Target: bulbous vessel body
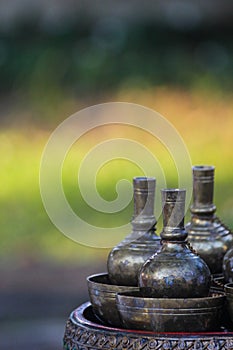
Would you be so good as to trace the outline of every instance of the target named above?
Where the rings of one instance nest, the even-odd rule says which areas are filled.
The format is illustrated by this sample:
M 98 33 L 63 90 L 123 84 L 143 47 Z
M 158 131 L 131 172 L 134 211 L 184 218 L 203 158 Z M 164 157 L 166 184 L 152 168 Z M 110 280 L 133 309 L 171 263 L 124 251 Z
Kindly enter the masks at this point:
M 206 263 L 198 256 L 191 251 L 187 244 L 187 233 L 184 228 L 185 191 L 186 190 L 171 189 L 169 190 L 162 190 L 163 216 L 164 227 L 161 233 L 162 245 L 161 249 L 145 262 L 140 272 L 139 279 L 139 283 L 140 289 L 143 295 L 158 298 L 187 298 L 204 297 L 208 295 L 211 281 L 211 273 Z
M 226 253 L 233 244 L 233 237 L 232 233 L 215 215 L 216 207 L 213 203 L 214 179 L 214 166 L 193 166 L 193 204 L 190 209 L 191 213 L 191 221 L 186 226 L 189 241 L 192 246 L 205 261 L 209 267 L 212 274 L 217 275 L 222 273 L 223 258 Z
M 225 255 L 223 259 L 223 271 L 224 281 L 227 283 L 232 283 L 233 281 L 233 248 L 231 248 Z
M 139 177 L 133 179 L 134 193 L 134 213 L 132 221 L 133 232 L 124 239 L 120 244 L 113 248 L 108 257 L 107 265 L 110 282 L 114 284 L 126 286 L 138 286 L 138 275 L 141 267 L 146 260 L 160 248 L 160 238 L 156 235 L 155 230 L 156 220 L 154 214 L 155 182 L 156 183 L 154 178 Z

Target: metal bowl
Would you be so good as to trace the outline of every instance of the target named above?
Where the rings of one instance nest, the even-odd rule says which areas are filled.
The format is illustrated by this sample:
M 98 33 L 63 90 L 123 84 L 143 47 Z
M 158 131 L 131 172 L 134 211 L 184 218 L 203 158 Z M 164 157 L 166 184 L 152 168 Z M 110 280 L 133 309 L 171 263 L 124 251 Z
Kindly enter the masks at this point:
M 180 299 L 156 298 L 142 297 L 140 292 L 129 292 L 127 293 L 118 293 L 116 297 L 116 302 L 123 326 L 129 329 L 134 329 L 158 332 L 197 332 L 216 331 L 220 330 L 222 311 L 225 301 L 225 297 L 224 293 L 212 293 L 209 297 Z
M 226 295 L 226 307 L 228 314 L 230 318 L 230 322 L 233 323 L 233 283 L 229 283 L 225 284 L 224 288 Z
M 122 326 L 122 324 L 118 311 L 116 304 L 116 294 L 118 293 L 132 291 L 137 291 L 140 289 L 136 287 L 124 286 L 120 286 L 111 284 L 107 273 L 100 273 L 102 274 L 97 274 L 87 277 L 87 282 L 89 295 L 91 303 L 93 307 L 93 310 L 96 316 L 102 321 L 112 326 L 118 327 Z
M 211 292 L 224 292 L 224 289 L 225 281 L 223 276 L 218 276 L 220 277 L 214 277 L 212 280 L 212 282 L 210 288 Z
M 232 283 L 227 283 L 224 285 L 224 289 L 225 293 L 233 296 L 233 283 L 231 282 Z

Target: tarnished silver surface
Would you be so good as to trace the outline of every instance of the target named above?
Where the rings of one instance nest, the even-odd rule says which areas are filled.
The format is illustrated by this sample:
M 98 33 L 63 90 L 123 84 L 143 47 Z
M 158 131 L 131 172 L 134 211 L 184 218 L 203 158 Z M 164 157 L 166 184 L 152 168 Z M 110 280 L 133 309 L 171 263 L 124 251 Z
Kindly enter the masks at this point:
M 232 248 L 228 250 L 228 251 L 225 255 L 223 259 L 223 266 L 222 264 L 223 270 L 223 275 L 226 282 L 231 283 L 233 282 L 233 248 Z
M 87 277 L 87 281 L 89 296 L 96 316 L 108 324 L 114 326 L 121 326 L 121 321 L 119 317 L 118 310 L 117 310 L 115 297 L 117 292 L 122 292 L 139 290 L 137 287 L 132 287 L 120 286 L 111 284 L 107 273 L 101 273 L 103 274 L 98 274 Z
M 216 292 L 224 292 L 224 287 L 225 281 L 223 276 L 219 277 L 215 277 L 212 279 L 211 286 L 211 291 Z
M 233 283 L 228 283 L 224 285 L 224 290 L 226 294 L 226 307 L 228 314 L 230 318 L 231 324 L 233 327 Z
M 203 297 L 208 296 L 211 279 L 211 275 L 208 267 L 204 261 L 190 250 L 186 243 L 187 233 L 184 228 L 185 190 L 175 189 L 162 190 L 163 218 L 164 228 L 160 235 L 162 240 L 162 246 L 160 250 L 145 262 L 140 272 L 139 279 L 139 284 L 142 295 L 158 298 L 186 298 Z
M 146 260 L 160 248 L 160 238 L 155 233 L 156 220 L 154 214 L 155 186 L 156 182 L 154 178 L 138 177 L 133 179 L 134 197 L 134 213 L 132 221 L 132 233 L 112 250 L 108 257 L 107 266 L 110 280 L 113 284 L 131 286 L 138 286 L 138 276 L 140 268 Z
M 89 303 L 85 303 L 71 313 L 66 325 L 64 337 L 64 350 L 72 350 L 76 349 L 89 350 L 159 350 L 233 350 L 233 333 L 224 331 L 225 332 L 199 333 L 185 333 L 185 329 L 183 333 L 159 333 L 112 328 L 100 323 L 100 321 L 96 319 L 92 311 L 92 308 Z
M 233 236 L 231 232 L 215 215 L 216 207 L 213 203 L 214 181 L 214 166 L 193 166 L 193 204 L 190 209 L 191 213 L 191 221 L 185 226 L 188 233 L 188 240 L 197 252 L 205 261 L 214 275 L 222 273 L 222 268 L 223 258 L 228 249 L 233 245 Z
M 220 330 L 222 313 L 225 300 L 225 296 L 224 293 L 212 293 L 209 297 L 199 298 L 179 298 L 175 299 L 169 298 L 154 298 L 144 297 L 138 292 L 132 292 L 128 293 L 120 293 L 116 295 L 118 309 L 124 326 L 129 329 L 147 330 L 157 332 L 180 332 L 185 331 L 189 332 L 214 331 Z

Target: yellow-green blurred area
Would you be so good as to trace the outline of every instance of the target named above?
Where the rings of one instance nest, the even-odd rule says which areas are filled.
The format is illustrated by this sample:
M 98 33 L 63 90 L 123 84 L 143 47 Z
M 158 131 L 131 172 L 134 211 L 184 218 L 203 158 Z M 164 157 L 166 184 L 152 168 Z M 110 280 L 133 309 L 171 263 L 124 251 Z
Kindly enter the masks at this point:
M 44 121 L 43 126 L 39 126 L 31 120 L 26 122 L 23 118 L 20 123 L 15 121 L 13 125 L 6 125 L 2 127 L 0 139 L 2 168 L 1 173 L 1 221 L 2 225 L 1 236 L 1 262 L 9 264 L 19 261 L 55 260 L 66 263 L 81 263 L 90 262 L 95 259 L 104 259 L 108 250 L 96 249 L 82 246 L 64 237 L 50 221 L 44 208 L 40 197 L 39 184 L 39 173 L 41 156 L 53 128 Z M 232 210 L 233 200 L 231 188 L 233 175 L 232 156 L 233 104 L 230 93 L 223 96 L 215 91 L 185 91 L 176 87 L 149 88 L 143 91 L 139 88 L 132 87 L 126 91 L 121 89 L 112 94 L 111 100 L 119 101 L 123 100 L 140 104 L 157 110 L 171 122 L 180 134 L 188 149 L 193 164 L 212 164 L 216 166 L 215 201 L 218 208 L 218 214 L 223 218 L 227 224 L 232 225 Z M 165 147 L 151 135 L 137 128 L 123 125 L 110 125 L 100 127 L 85 134 L 75 143 L 64 161 L 63 172 L 63 184 L 65 193 L 72 208 L 82 219 L 93 225 L 108 227 L 126 223 L 131 219 L 133 208 L 132 203 L 124 210 L 111 214 L 105 214 L 91 208 L 82 197 L 78 185 L 78 174 L 81 163 L 89 153 L 90 161 L 93 147 L 109 139 L 124 138 L 140 143 L 152 152 L 158 160 L 164 172 L 168 186 L 177 187 L 177 170 L 171 157 Z M 131 182 L 133 177 L 144 175 L 143 170 L 129 160 L 123 159 L 113 159 L 104 164 L 99 164 L 99 169 L 92 169 L 92 160 L 89 165 L 100 196 L 109 201 L 116 199 L 116 185 L 119 180 L 126 179 Z M 93 236 L 93 247 L 98 238 Z M 144 156 L 143 152 L 136 157 Z M 160 193 L 156 192 L 156 196 L 160 197 Z M 60 100 L 61 105 L 66 102 Z M 124 155 L 123 149 L 120 154 Z
M 62 121 L 83 108 L 99 103 L 115 101 L 136 103 L 152 109 L 160 113 L 176 128 L 187 147 L 193 164 L 211 164 L 216 166 L 215 199 L 218 209 L 218 214 L 228 225 L 233 226 L 232 211 L 233 202 L 232 187 L 233 172 L 232 159 L 233 106 L 232 98 L 233 78 L 233 49 L 232 40 L 233 28 L 229 21 L 198 23 L 189 27 L 186 23 L 183 27 L 168 23 L 142 20 L 136 22 L 116 17 L 102 17 L 86 20 L 79 15 L 77 21 L 72 20 L 61 28 L 41 26 L 39 19 L 27 19 L 7 30 L 2 30 L 0 35 L 1 119 L 0 146 L 1 158 L 1 234 L 0 255 L 2 264 L 37 262 L 41 260 L 80 264 L 96 260 L 105 260 L 109 250 L 86 247 L 67 238 L 51 223 L 42 203 L 39 186 L 39 169 L 44 147 L 53 131 Z M 165 176 L 167 187 L 178 187 L 178 176 L 175 162 L 163 144 L 149 133 L 132 126 L 110 124 L 91 130 L 78 139 L 64 160 L 62 178 L 65 195 L 74 212 L 90 224 L 109 228 L 130 222 L 133 209 L 132 201 L 118 213 L 108 214 L 92 208 L 85 202 L 78 185 L 78 174 L 81 163 L 97 145 L 107 140 L 126 138 L 144 145 L 156 157 Z M 143 169 L 128 159 L 112 159 L 102 165 L 100 160 L 99 169 L 93 169 L 93 178 L 98 193 L 105 201 L 114 201 L 117 197 L 116 185 L 122 178 L 132 182 L 132 177 L 144 175 Z M 88 176 L 83 186 L 89 187 Z M 160 202 L 160 193 L 156 193 L 156 199 Z M 143 152 L 137 154 L 138 159 L 143 156 Z M 158 231 L 162 228 L 159 220 Z

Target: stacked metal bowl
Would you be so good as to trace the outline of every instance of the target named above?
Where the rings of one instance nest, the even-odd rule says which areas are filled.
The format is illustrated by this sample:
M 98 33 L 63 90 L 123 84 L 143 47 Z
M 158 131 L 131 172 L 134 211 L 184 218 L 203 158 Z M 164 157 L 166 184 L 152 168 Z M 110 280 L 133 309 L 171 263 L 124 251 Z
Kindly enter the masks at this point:
M 109 325 L 116 327 L 121 327 L 122 323 L 118 311 L 116 303 L 116 297 L 117 293 L 120 293 L 130 291 L 137 291 L 140 289 L 136 287 L 122 286 L 115 285 L 110 282 L 107 272 L 106 273 L 98 274 L 90 276 L 87 279 L 88 288 L 90 300 L 95 314 L 101 321 Z
M 225 300 L 225 294 L 222 292 L 210 292 L 207 297 L 195 298 L 162 298 L 146 297 L 142 295 L 138 287 L 122 286 L 111 284 L 107 273 L 103 273 L 90 276 L 87 279 L 89 294 L 94 313 L 103 324 L 114 327 L 157 332 L 196 332 L 219 331 L 222 324 L 222 317 Z M 228 309 L 231 310 L 233 317 L 233 284 L 230 284 L 227 290 L 228 302 Z
M 118 293 L 116 299 L 117 305 L 122 321 L 124 327 L 128 329 L 134 329 L 158 332 L 203 332 L 220 330 L 222 313 L 225 298 L 224 293 L 212 294 L 211 292 L 210 296 L 202 298 L 155 298 L 143 297 L 139 292 L 132 292 L 130 293 Z
M 228 315 L 230 319 L 229 321 L 233 324 L 233 283 L 229 283 L 225 284 L 224 288 L 226 295 L 226 307 Z

